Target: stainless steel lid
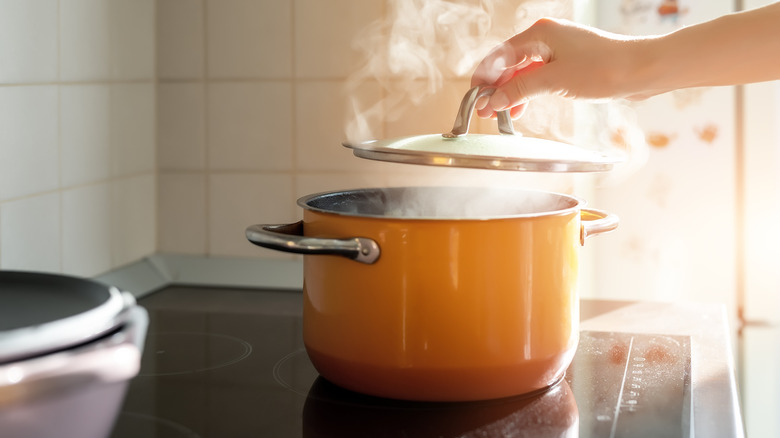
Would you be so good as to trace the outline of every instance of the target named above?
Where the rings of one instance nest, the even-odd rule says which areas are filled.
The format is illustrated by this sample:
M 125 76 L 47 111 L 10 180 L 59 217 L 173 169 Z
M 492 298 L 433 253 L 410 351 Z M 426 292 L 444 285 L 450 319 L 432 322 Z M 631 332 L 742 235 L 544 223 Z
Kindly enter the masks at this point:
M 26 272 L 0 271 L 0 364 L 57 351 L 94 340 L 117 329 L 126 321 L 128 310 L 136 304 L 131 294 L 121 292 L 117 289 L 90 280 L 62 275 Z
M 601 172 L 611 170 L 614 165 L 623 161 L 621 157 L 581 148 L 570 144 L 544 139 L 528 137 L 515 133 L 508 110 L 498 113 L 498 127 L 501 135 L 479 134 L 469 134 L 468 129 L 476 100 L 493 92 L 493 88 L 478 86 L 469 90 L 462 102 L 452 131 L 448 133 L 405 137 L 383 140 L 375 140 L 357 143 L 343 143 L 345 147 L 351 148 L 355 156 L 375 160 L 412 164 L 504 170 L 548 172 Z

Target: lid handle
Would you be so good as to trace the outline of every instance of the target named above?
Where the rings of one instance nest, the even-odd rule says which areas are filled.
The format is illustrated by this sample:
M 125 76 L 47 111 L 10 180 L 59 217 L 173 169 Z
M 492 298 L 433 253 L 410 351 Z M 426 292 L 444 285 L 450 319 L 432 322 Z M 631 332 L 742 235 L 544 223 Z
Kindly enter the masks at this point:
M 467 92 L 462 101 L 453 127 L 451 131 L 441 135 L 446 138 L 455 138 L 468 133 L 469 127 L 476 101 L 480 98 L 492 95 L 495 91 L 495 87 L 482 84 L 474 87 Z M 515 134 L 509 110 L 506 110 L 497 112 L 498 129 L 501 134 L 513 135 Z

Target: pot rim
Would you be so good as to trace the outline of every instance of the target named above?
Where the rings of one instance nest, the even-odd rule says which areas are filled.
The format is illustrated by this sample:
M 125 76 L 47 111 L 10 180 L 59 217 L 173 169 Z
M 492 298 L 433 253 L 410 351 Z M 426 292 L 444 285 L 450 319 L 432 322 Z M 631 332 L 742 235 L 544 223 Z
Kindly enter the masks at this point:
M 492 187 L 486 186 L 482 187 L 468 186 L 393 186 L 389 187 L 381 187 L 335 190 L 319 192 L 299 197 L 296 204 L 305 210 L 332 215 L 349 217 L 382 219 L 386 220 L 425 221 L 479 221 L 505 219 L 525 219 L 572 214 L 577 214 L 588 202 L 582 198 L 562 193 L 549 191 L 508 187 Z M 393 190 L 436 190 L 501 190 L 529 194 L 546 195 L 556 197 L 560 200 L 566 200 L 572 205 L 538 212 L 510 214 L 486 215 L 471 215 L 466 217 L 440 216 L 421 216 L 384 215 L 341 211 L 309 205 L 311 201 L 333 196 L 345 196 L 352 194 L 388 191 Z

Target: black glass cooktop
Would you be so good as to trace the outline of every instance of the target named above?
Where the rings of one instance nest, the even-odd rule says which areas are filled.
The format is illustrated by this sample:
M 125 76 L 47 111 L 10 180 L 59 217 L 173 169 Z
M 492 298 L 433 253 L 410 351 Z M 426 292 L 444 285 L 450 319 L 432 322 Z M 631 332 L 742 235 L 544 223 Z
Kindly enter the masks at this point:
M 346 391 L 319 377 L 308 359 L 302 345 L 300 292 L 170 287 L 138 301 L 150 313 L 150 324 L 140 374 L 132 380 L 112 438 L 243 437 L 427 437 L 542 437 L 616 438 L 620 437 L 687 438 L 691 435 L 690 338 L 682 336 L 582 331 L 578 350 L 564 380 L 541 394 L 480 402 L 456 403 L 424 403 L 380 399 Z

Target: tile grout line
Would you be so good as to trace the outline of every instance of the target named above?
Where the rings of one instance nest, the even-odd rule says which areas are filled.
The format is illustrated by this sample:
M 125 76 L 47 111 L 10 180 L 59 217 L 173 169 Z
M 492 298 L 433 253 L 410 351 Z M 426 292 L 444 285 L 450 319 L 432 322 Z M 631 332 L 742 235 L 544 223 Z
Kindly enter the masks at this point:
M 296 70 L 297 66 L 296 59 L 297 52 L 296 47 L 296 0 L 290 0 L 290 26 L 291 56 L 290 60 L 291 74 L 291 80 L 290 97 L 291 101 L 290 110 L 291 123 L 290 128 L 290 149 L 291 169 L 291 187 L 293 198 L 297 198 L 298 190 L 298 142 L 297 129 L 298 121 L 296 116 L 298 111 L 297 105 L 298 85 Z M 291 208 L 293 213 L 290 217 L 295 218 L 297 214 L 297 205 L 293 202 Z
M 212 146 L 209 137 L 209 116 L 210 102 L 209 93 L 210 87 L 208 73 L 208 61 L 209 57 L 208 42 L 208 0 L 201 0 L 203 35 L 202 39 L 203 57 L 201 69 L 203 101 L 204 103 L 202 117 L 204 141 L 203 156 L 204 169 L 203 174 L 204 208 L 205 224 L 203 248 L 206 256 L 211 256 L 211 195 L 210 191 L 211 181 L 211 174 L 210 151 Z
M 113 120 L 115 108 L 114 102 L 115 98 L 116 88 L 109 86 L 108 91 L 107 123 L 106 132 L 108 144 L 107 150 L 108 154 L 108 169 L 109 181 L 114 177 L 115 162 L 117 153 L 114 138 L 115 132 Z M 108 39 L 109 43 L 107 67 L 107 76 L 113 78 L 113 59 L 115 55 L 113 44 L 114 44 L 115 32 L 110 24 L 112 17 L 112 10 L 113 4 L 109 4 L 105 12 L 104 19 L 108 26 Z M 115 204 L 114 190 L 117 190 L 115 184 L 109 183 L 107 188 L 108 192 L 107 212 L 108 228 L 113 231 L 118 224 L 119 210 Z M 119 257 L 117 256 L 119 245 L 117 240 L 114 236 L 120 233 L 111 232 L 109 238 L 108 247 L 109 257 L 109 266 L 117 266 Z
M 105 185 L 110 185 L 111 183 L 144 176 L 155 176 L 155 171 L 142 171 L 129 173 L 118 176 L 113 176 L 97 180 L 79 183 L 67 186 L 64 186 L 46 190 L 38 191 L 22 195 L 11 197 L 3 200 L 0 204 L 11 203 L 35 198 L 39 196 L 45 196 L 79 189 L 89 187 Z M 171 173 L 189 173 L 187 172 L 175 171 Z
M 57 0 L 57 81 L 56 83 L 57 89 L 57 169 L 58 179 L 57 186 L 59 218 L 58 223 L 58 233 L 59 271 L 64 273 L 64 262 L 65 258 L 64 247 L 65 220 L 64 215 L 64 200 L 62 194 L 62 188 L 63 184 L 62 175 L 63 160 L 62 121 L 62 113 L 61 78 L 62 74 L 61 70 L 62 58 L 61 49 L 62 43 L 61 36 L 62 32 L 61 25 L 62 0 Z
M 156 253 L 159 252 L 160 244 L 160 191 L 159 148 L 159 81 L 157 47 L 157 43 L 159 40 L 158 23 L 159 25 L 158 12 L 158 2 L 155 0 L 153 3 L 154 12 L 152 30 L 154 43 L 152 48 L 153 52 L 152 63 L 153 81 L 154 115 L 153 137 L 154 155 L 153 171 L 154 185 L 154 199 L 153 203 L 154 207 L 154 249 Z
M 53 82 L 51 81 L 29 82 L 14 82 L 0 83 L 0 88 L 25 87 L 56 86 L 68 86 L 91 85 L 106 85 L 129 84 L 151 84 L 155 83 L 155 78 L 118 79 L 96 79 L 74 80 L 67 81 L 59 80 L 60 73 L 59 68 L 60 61 L 59 50 L 59 44 L 58 47 L 58 80 Z
M 388 90 L 386 86 L 380 87 L 381 111 L 381 120 L 380 124 L 381 128 L 381 132 L 379 133 L 381 138 L 386 138 L 388 130 L 387 117 L 387 106 L 386 104 L 388 96 Z M 382 12 L 382 18 L 385 23 L 388 19 L 388 2 L 385 0 L 382 4 L 383 9 Z

